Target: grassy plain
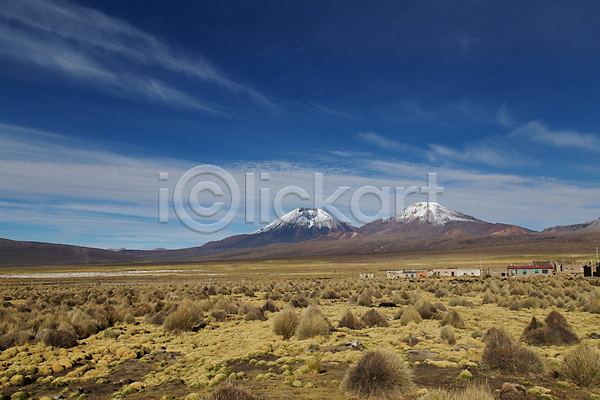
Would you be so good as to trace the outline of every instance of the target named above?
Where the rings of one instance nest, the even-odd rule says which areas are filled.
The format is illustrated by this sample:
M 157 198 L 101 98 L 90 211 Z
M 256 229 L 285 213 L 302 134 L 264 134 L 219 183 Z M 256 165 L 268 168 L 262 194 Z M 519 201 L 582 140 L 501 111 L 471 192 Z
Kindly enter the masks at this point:
M 406 256 L 346 257 L 295 260 L 216 262 L 163 265 L 92 266 L 2 269 L 0 320 L 0 391 L 7 398 L 56 398 L 99 399 L 210 398 L 226 381 L 238 382 L 257 398 L 318 399 L 351 399 L 358 395 L 339 390 L 349 368 L 370 350 L 387 350 L 401 356 L 413 377 L 414 388 L 403 397 L 416 399 L 440 389 L 450 391 L 482 384 L 493 398 L 587 399 L 600 392 L 597 386 L 581 387 L 569 381 L 561 368 L 564 358 L 575 346 L 549 344 L 535 347 L 523 344 L 542 359 L 546 372 L 520 375 L 483 366 L 482 357 L 486 346 L 483 335 L 491 328 L 503 326 L 517 343 L 533 317 L 542 322 L 553 309 L 562 314 L 577 337 L 597 351 L 600 341 L 600 289 L 595 280 L 564 278 L 533 278 L 522 280 L 429 278 L 410 281 L 385 281 L 386 269 L 479 266 L 479 254 L 448 255 L 434 252 Z M 281 310 L 292 304 L 301 322 L 309 304 L 314 302 L 329 325 L 328 333 L 300 340 L 296 334 L 286 341 L 272 330 L 277 311 L 265 307 L 267 301 Z M 358 320 L 373 308 L 385 317 L 388 326 L 366 326 L 361 329 L 339 328 L 338 323 L 349 309 Z M 482 256 L 482 267 L 563 258 L 562 254 L 523 254 L 511 256 Z M 463 323 L 451 328 L 456 342 L 449 344 L 447 331 L 442 336 L 442 325 L 451 311 L 458 313 Z M 401 315 L 409 308 L 416 308 L 423 317 L 420 322 L 406 322 Z M 77 342 L 64 345 L 48 332 L 72 333 Z M 358 280 L 358 273 L 375 272 L 376 280 Z M 565 258 L 589 260 L 589 255 L 571 254 Z M 358 339 L 362 345 L 356 349 L 347 344 Z M 396 307 L 377 307 L 381 302 L 394 303 Z M 507 390 L 507 383 L 524 391 Z

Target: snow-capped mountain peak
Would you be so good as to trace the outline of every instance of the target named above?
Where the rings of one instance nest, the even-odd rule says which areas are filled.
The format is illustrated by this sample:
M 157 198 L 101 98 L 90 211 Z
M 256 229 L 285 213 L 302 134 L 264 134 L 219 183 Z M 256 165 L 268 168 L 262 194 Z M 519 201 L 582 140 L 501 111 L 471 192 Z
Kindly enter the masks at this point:
M 464 221 L 477 221 L 476 219 L 467 215 L 454 211 L 442 206 L 436 202 L 419 202 L 413 204 L 394 216 L 395 221 L 401 223 L 407 223 L 415 221 L 426 222 L 437 225 L 444 225 L 449 222 Z
M 253 234 L 257 234 L 274 231 L 285 227 L 289 227 L 311 229 L 336 231 L 340 230 L 351 231 L 351 228 L 346 224 L 338 221 L 325 211 L 315 208 L 308 208 L 300 207 L 288 213 L 271 223 L 252 233 Z

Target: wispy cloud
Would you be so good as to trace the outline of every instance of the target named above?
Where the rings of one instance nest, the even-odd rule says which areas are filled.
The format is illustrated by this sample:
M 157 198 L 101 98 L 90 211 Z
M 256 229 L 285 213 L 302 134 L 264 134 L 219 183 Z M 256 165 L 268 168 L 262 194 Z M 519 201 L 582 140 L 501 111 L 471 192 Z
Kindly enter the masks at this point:
M 535 159 L 520 157 L 513 149 L 507 148 L 500 143 L 489 140 L 484 142 L 468 144 L 464 146 L 462 150 L 458 150 L 445 146 L 437 144 L 429 144 L 430 150 L 426 153 L 429 160 L 433 162 L 454 161 L 459 161 L 468 164 L 479 164 L 500 167 L 531 165 L 536 163 Z
M 384 137 L 376 133 L 372 132 L 360 132 L 357 137 L 361 140 L 368 143 L 373 144 L 380 147 L 384 149 L 393 150 L 403 151 L 412 150 L 412 146 Z
M 312 102 L 309 102 L 312 106 L 325 113 L 340 117 L 342 117 L 348 119 L 354 119 L 354 117 L 348 113 L 340 111 L 332 110 L 332 109 L 320 106 Z
M 498 124 L 504 127 L 513 129 L 516 126 L 517 122 L 509 113 L 505 101 L 502 105 L 497 111 L 496 114 L 496 120 Z
M 600 149 L 600 136 L 593 134 L 584 134 L 569 130 L 552 131 L 544 124 L 539 121 L 531 121 L 510 133 L 511 137 L 523 137 L 534 142 L 548 144 L 554 147 L 561 148 L 576 148 L 596 151 Z
M 166 83 L 142 69 L 154 69 L 218 86 L 236 95 L 246 96 L 262 106 L 273 109 L 273 105 L 265 96 L 253 89 L 234 82 L 207 61 L 198 55 L 190 56 L 169 46 L 166 42 L 127 23 L 91 9 L 56 0 L 34 0 L 28 1 L 6 0 L 0 8 L 0 56 L 35 65 L 40 68 L 56 73 L 90 87 L 124 97 L 137 98 L 193 108 L 213 113 L 225 114 L 222 110 L 193 94 Z

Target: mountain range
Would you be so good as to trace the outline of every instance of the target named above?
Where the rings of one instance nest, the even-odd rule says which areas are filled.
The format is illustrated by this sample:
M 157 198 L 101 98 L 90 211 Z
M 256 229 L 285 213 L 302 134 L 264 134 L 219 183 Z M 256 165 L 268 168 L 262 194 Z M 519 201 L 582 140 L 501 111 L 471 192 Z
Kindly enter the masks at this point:
M 473 217 L 444 207 L 437 203 L 420 202 L 412 205 L 390 218 L 377 220 L 357 228 L 339 221 L 321 209 L 298 208 L 253 233 L 233 236 L 207 243 L 201 246 L 174 250 L 159 249 L 151 250 L 99 249 L 50 243 L 24 242 L 0 239 L 0 266 L 104 264 L 143 262 L 179 262 L 218 259 L 264 259 L 337 255 L 357 255 L 474 248 L 481 247 L 529 244 L 552 245 L 552 243 L 579 243 L 587 241 L 586 236 L 600 237 L 600 220 L 573 225 L 552 227 L 538 232 L 514 225 L 486 222 Z

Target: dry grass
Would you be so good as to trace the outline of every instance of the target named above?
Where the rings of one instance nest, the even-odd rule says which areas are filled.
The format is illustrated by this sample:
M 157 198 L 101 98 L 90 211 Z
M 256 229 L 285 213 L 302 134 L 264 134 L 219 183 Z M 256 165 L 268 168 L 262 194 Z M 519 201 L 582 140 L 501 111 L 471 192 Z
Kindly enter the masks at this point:
M 249 391 L 237 382 L 228 381 L 222 385 L 209 396 L 207 400 L 251 400 L 256 399 Z
M 454 345 L 456 342 L 456 337 L 454 327 L 451 325 L 447 325 L 443 326 L 440 333 L 440 337 L 450 345 Z
M 296 332 L 297 338 L 301 340 L 307 339 L 319 335 L 325 336 L 330 334 L 331 328 L 330 324 L 326 317 L 324 316 L 319 307 L 312 303 L 306 310 L 299 322 Z
M 359 361 L 349 368 L 340 386 L 342 390 L 360 398 L 371 398 L 387 400 L 396 399 L 409 391 L 413 388 L 411 372 L 404 366 L 404 360 L 398 355 L 389 351 L 377 350 L 365 353 Z
M 356 318 L 350 309 L 349 309 L 344 312 L 344 313 L 338 324 L 339 329 L 340 328 L 345 327 L 354 330 L 359 330 L 363 328 L 364 326 L 362 322 Z
M 448 325 L 452 325 L 454 328 L 463 329 L 465 328 L 465 324 L 464 320 L 457 310 L 453 310 L 455 309 L 450 309 L 445 315 L 441 322 L 442 327 L 443 326 Z
M 545 366 L 543 361 L 539 355 L 532 350 L 520 346 L 508 332 L 503 328 L 494 328 L 489 329 L 483 338 L 486 345 L 481 358 L 482 366 L 489 370 L 497 370 L 508 374 L 527 375 L 545 372 Z
M 571 382 L 581 387 L 595 387 L 600 386 L 600 353 L 595 349 L 586 344 L 581 344 L 565 355 L 561 367 L 561 374 Z
M 546 318 L 544 323 L 538 322 L 534 316 L 530 323 L 525 329 L 521 337 L 524 342 L 534 345 L 571 345 L 579 343 L 579 339 L 572 330 L 572 328 L 561 314 L 556 311 L 552 311 Z
M 388 319 L 385 315 L 380 313 L 374 309 L 370 309 L 361 317 L 361 321 L 365 326 L 370 327 L 375 327 L 373 326 L 382 327 L 389 327 Z
M 77 346 L 77 336 L 74 332 L 66 330 L 58 329 L 60 330 L 49 330 L 45 332 L 42 338 L 43 343 L 48 346 L 63 348 L 69 348 Z
M 298 314 L 291 308 L 286 308 L 276 314 L 273 318 L 273 329 L 274 333 L 278 335 L 282 335 L 284 339 L 288 340 L 293 336 L 298 326 L 299 318 Z
M 422 318 L 418 311 L 412 306 L 409 306 L 404 309 L 400 318 L 400 322 L 402 326 L 406 326 L 407 325 L 411 322 L 420 323 L 422 320 Z

